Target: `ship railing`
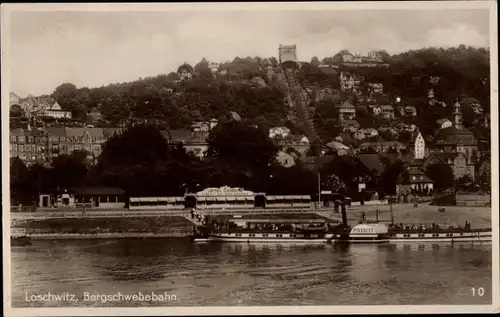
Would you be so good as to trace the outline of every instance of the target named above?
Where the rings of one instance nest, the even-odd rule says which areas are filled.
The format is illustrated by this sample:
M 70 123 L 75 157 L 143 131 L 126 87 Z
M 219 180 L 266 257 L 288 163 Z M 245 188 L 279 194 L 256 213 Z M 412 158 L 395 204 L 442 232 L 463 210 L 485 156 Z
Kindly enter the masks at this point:
M 416 229 L 412 229 L 406 230 L 402 228 L 389 227 L 389 231 L 391 233 L 425 233 L 452 233 L 471 232 L 475 233 L 492 231 L 491 230 L 491 228 L 481 228 L 465 230 L 464 228 L 434 228 Z

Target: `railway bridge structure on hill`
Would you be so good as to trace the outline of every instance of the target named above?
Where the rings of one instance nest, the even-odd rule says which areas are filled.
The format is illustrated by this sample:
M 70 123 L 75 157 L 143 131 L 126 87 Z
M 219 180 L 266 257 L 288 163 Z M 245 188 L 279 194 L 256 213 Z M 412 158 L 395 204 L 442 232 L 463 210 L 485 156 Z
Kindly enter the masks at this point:
M 316 132 L 313 119 L 314 113 L 309 106 L 311 98 L 305 88 L 302 86 L 297 77 L 297 70 L 299 69 L 299 65 L 297 57 L 297 45 L 285 45 L 279 44 L 279 62 L 284 71 L 288 87 L 289 94 L 290 94 L 289 98 L 292 102 L 291 106 L 296 114 L 296 116 L 299 120 L 299 124 L 305 127 L 305 131 L 308 138 L 312 144 L 318 141 L 318 137 L 317 132 Z

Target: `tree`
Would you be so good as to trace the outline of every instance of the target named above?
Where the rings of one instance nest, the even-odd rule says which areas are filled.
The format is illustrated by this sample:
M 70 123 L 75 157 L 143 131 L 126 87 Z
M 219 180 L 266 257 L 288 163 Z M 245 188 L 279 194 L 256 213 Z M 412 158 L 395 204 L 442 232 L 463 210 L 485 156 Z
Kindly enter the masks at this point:
M 398 161 L 391 163 L 390 161 L 386 161 L 384 165 L 385 165 L 384 171 L 381 177 L 380 186 L 384 194 L 388 194 L 393 195 L 396 193 L 396 186 L 398 178 L 404 171 L 404 163 L 398 160 Z
M 145 124 L 140 124 L 129 128 L 121 134 L 111 137 L 105 144 L 97 165 L 93 171 L 92 176 L 93 182 L 123 188 L 131 195 L 177 195 L 183 192 L 179 185 L 187 182 L 191 176 L 190 167 L 193 157 L 186 154 L 182 147 L 167 144 L 166 140 L 156 127 Z
M 462 106 L 463 112 L 463 125 L 468 128 L 474 127 L 477 122 L 477 116 L 472 107 L 468 106 L 464 106 L 463 108 Z
M 167 142 L 161 133 L 154 126 L 146 124 L 141 124 L 130 127 L 121 134 L 112 136 L 104 145 L 99 161 L 100 167 L 105 168 L 127 164 L 131 165 L 136 164 L 153 164 L 158 160 L 162 160 L 167 158 L 169 152 Z
M 274 143 L 269 139 L 267 131 L 257 127 L 250 126 L 243 122 L 235 121 L 220 123 L 211 131 L 207 141 L 208 145 L 207 157 L 214 158 L 223 163 L 229 166 L 238 167 L 250 173 L 265 173 L 270 165 L 274 160 L 278 149 Z
M 333 174 L 329 174 L 331 175 L 327 175 L 324 179 L 321 184 L 321 188 L 325 190 L 329 190 L 333 193 L 337 193 L 344 194 L 347 192 L 347 187 L 343 181 L 337 176 Z
M 340 179 L 346 187 L 349 192 L 353 191 L 357 191 L 357 184 L 354 179 L 359 176 L 361 176 L 359 170 L 354 162 L 354 158 L 350 156 L 337 156 L 329 163 L 323 166 L 320 170 L 321 175 L 327 179 L 333 175 L 334 175 Z
M 52 169 L 51 171 L 57 187 L 62 188 L 79 187 L 83 185 L 87 176 L 88 172 L 87 164 L 86 159 L 87 153 L 83 151 L 77 151 L 69 155 L 62 155 L 55 157 L 52 161 Z
M 22 160 L 17 157 L 11 158 L 10 165 L 10 186 L 11 204 L 14 205 L 21 203 L 22 204 L 30 204 L 32 201 L 32 197 L 34 194 L 33 189 L 31 185 L 29 171 Z
M 311 58 L 310 64 L 315 65 L 313 66 L 317 66 L 320 65 L 320 61 L 317 56 L 315 56 Z
M 465 175 L 457 179 L 457 183 L 458 187 L 465 189 L 473 188 L 474 184 L 474 181 L 471 176 L 467 175 Z
M 202 60 L 194 66 L 194 70 L 200 78 L 204 80 L 208 80 L 213 79 L 212 71 L 211 70 L 209 67 L 209 63 L 207 59 L 206 58 L 202 58 Z
M 288 168 L 283 167 L 278 164 L 273 164 L 271 167 L 270 178 L 268 182 L 266 182 L 267 186 L 265 187 L 266 193 L 280 195 L 294 195 L 311 194 L 317 191 L 317 182 L 316 177 L 311 171 L 306 169 L 299 165 Z M 260 190 L 262 190 L 261 186 Z
M 22 117 L 24 114 L 24 112 L 20 105 L 15 104 L 10 107 L 10 111 L 9 113 L 11 118 L 17 117 L 15 118 Z
M 57 101 L 61 108 L 66 110 L 71 111 L 73 117 L 81 120 L 85 119 L 87 113 L 88 99 L 84 96 L 79 96 L 79 91 L 74 84 L 70 83 L 64 83 L 57 87 L 53 92 L 52 97 Z M 87 92 L 84 88 L 83 93 Z
M 446 189 L 453 187 L 455 182 L 454 178 L 454 174 L 452 168 L 448 164 L 440 163 L 429 164 L 426 169 L 426 173 L 429 177 L 434 183 L 434 188 L 441 190 Z

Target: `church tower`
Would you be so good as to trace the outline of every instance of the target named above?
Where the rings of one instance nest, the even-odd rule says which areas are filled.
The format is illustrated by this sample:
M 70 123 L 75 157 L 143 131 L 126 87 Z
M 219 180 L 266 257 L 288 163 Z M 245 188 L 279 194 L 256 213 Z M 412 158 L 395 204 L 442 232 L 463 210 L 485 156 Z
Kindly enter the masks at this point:
M 453 107 L 453 124 L 456 129 L 462 129 L 463 125 L 463 115 L 461 111 L 461 107 L 458 101 L 456 101 Z

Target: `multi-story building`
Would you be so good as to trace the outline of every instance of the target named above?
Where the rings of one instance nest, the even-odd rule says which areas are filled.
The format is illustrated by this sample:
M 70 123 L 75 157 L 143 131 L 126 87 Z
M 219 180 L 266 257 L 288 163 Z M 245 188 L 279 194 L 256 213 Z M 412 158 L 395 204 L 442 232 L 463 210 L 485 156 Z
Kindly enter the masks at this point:
M 436 140 L 436 149 L 441 152 L 459 152 L 464 154 L 469 164 L 474 164 L 480 157 L 477 140 L 471 132 L 463 126 L 463 118 L 460 105 L 457 101 L 454 105 L 453 118 L 453 126 L 439 130 Z
M 68 155 L 75 151 L 87 151 L 87 158 L 90 163 L 95 163 L 102 151 L 102 147 L 106 140 L 118 131 L 118 129 L 112 128 L 85 128 L 49 127 L 51 128 L 29 130 L 19 129 L 12 130 L 10 134 L 10 157 L 18 157 L 28 165 L 36 163 L 50 163 L 53 158 L 62 155 Z
M 438 119 L 436 122 L 439 130 L 442 129 L 448 128 L 452 126 L 452 122 L 449 120 L 445 118 L 441 118 L 443 119 Z
M 458 179 L 464 176 L 468 176 L 474 179 L 475 177 L 475 169 L 474 165 L 467 162 L 467 157 L 463 153 L 457 152 L 433 152 L 424 160 L 423 165 L 425 170 L 429 165 L 434 164 L 447 164 L 452 168 L 455 179 Z
M 44 116 L 56 118 L 66 118 L 71 119 L 72 116 L 70 111 L 63 110 L 57 102 L 56 102 L 51 106 L 47 107 L 40 111 L 39 116 Z
M 273 127 L 269 129 L 269 138 L 273 139 L 277 137 L 284 138 L 291 134 L 291 130 L 289 128 L 280 126 L 281 127 Z
M 335 107 L 337 113 L 338 121 L 341 122 L 344 120 L 354 120 L 356 117 L 356 110 L 354 106 L 349 101 L 345 101 L 345 102 Z
M 15 105 L 20 105 L 21 101 L 21 99 L 18 95 L 13 92 L 10 92 L 9 97 L 9 102 L 10 106 Z
M 394 119 L 395 117 L 395 112 L 393 106 L 389 105 L 381 105 L 380 107 L 381 111 L 379 115 L 380 116 L 386 119 Z
M 412 142 L 413 148 L 412 150 L 414 159 L 423 159 L 426 155 L 426 151 L 425 140 L 420 132 L 418 132 Z
M 15 129 L 10 132 L 10 157 L 19 157 L 27 166 L 32 165 L 37 163 L 42 164 L 49 160 L 49 151 L 48 138 L 46 132 L 42 130 L 35 130 Z
M 381 141 L 379 142 L 366 142 L 362 143 L 359 147 L 360 150 L 367 150 L 372 149 L 378 153 L 383 152 L 387 152 L 392 149 L 396 151 L 400 151 L 405 150 L 408 148 L 405 144 L 398 141 Z

